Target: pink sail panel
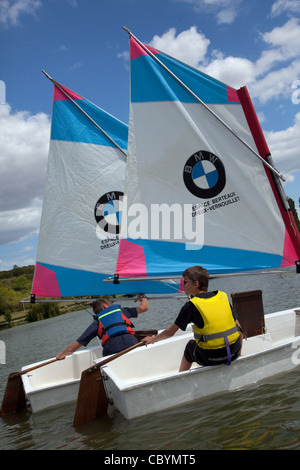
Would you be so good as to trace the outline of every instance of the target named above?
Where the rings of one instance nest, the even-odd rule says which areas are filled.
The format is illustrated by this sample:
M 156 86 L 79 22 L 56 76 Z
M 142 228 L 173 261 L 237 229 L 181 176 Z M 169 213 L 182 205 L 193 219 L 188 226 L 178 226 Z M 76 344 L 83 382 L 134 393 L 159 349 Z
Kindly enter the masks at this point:
M 143 247 L 123 239 L 121 239 L 120 244 L 119 255 L 116 268 L 116 272 L 121 276 L 127 277 L 136 276 L 146 276 L 147 274 L 146 263 L 144 251 Z
M 240 101 L 238 94 L 236 90 L 228 86 L 227 87 L 227 96 L 228 102 L 234 102 L 239 103 Z
M 55 272 L 43 266 L 38 263 L 36 263 L 35 271 L 32 289 L 32 292 L 34 292 L 36 297 L 61 297 L 61 294 L 57 280 Z
M 296 259 L 297 261 L 298 256 L 293 243 L 290 237 L 288 230 L 286 228 L 286 233 L 284 245 L 283 257 L 281 267 L 285 267 L 289 266 L 294 265 L 295 261 Z
M 69 98 L 56 86 L 54 86 L 54 90 L 53 101 L 64 100 L 68 100 Z M 74 100 L 83 99 L 81 96 L 69 89 L 60 84 L 58 84 L 69 96 L 70 97 Z
M 131 37 L 130 40 L 130 56 L 131 60 L 134 59 L 135 59 L 143 55 L 147 55 L 148 54 L 146 50 L 144 49 Z M 147 49 L 149 50 L 155 55 L 159 54 L 159 51 L 158 51 L 150 46 L 146 45 Z

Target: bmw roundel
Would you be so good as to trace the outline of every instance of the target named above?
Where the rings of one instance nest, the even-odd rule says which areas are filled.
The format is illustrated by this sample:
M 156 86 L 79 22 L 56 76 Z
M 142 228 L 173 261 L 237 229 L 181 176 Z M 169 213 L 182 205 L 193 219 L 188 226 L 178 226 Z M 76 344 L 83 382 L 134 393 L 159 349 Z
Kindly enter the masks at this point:
M 121 221 L 123 196 L 123 192 L 117 191 L 111 191 L 101 196 L 98 200 L 95 206 L 94 213 L 95 218 L 98 225 L 105 232 L 111 233 L 116 235 L 120 233 Z
M 219 157 L 207 151 L 198 151 L 191 156 L 185 163 L 183 174 L 184 183 L 188 190 L 195 196 L 205 199 L 211 198 L 219 194 L 224 189 L 226 182 L 225 169 Z

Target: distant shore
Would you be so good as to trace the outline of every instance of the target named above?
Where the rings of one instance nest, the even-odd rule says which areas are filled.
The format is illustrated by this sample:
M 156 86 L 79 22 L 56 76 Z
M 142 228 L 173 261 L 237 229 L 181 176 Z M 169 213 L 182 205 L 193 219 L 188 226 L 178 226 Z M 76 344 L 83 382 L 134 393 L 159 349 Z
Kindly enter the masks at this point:
M 26 324 L 33 323 L 28 321 L 27 322 L 26 318 L 28 311 L 27 309 L 22 309 L 22 310 L 14 312 L 11 315 L 11 321 L 9 325 L 8 322 L 3 319 L 0 323 L 0 331 L 4 329 L 6 329 Z M 61 315 L 83 309 L 83 308 L 82 304 L 75 303 L 70 305 L 71 304 L 66 304 L 62 302 L 59 306 L 60 314 Z

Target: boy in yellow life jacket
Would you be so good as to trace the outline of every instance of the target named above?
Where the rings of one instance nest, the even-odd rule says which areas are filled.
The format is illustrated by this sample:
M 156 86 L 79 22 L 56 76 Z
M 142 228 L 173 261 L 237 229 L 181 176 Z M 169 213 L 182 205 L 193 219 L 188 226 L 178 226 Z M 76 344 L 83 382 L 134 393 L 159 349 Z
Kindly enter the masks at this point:
M 183 272 L 183 284 L 184 292 L 191 298 L 182 308 L 174 323 L 158 335 L 144 338 L 143 342 L 147 345 L 173 336 L 179 328 L 184 331 L 189 323 L 194 323 L 194 340 L 190 340 L 187 344 L 184 352 L 180 366 L 179 371 L 189 370 L 193 362 L 203 365 L 213 365 L 224 364 L 228 365 L 240 355 L 242 344 L 242 334 L 239 332 L 240 326 L 235 314 L 232 310 L 227 296 L 224 292 L 218 291 L 208 292 L 209 275 L 208 271 L 200 266 L 194 266 L 187 269 Z

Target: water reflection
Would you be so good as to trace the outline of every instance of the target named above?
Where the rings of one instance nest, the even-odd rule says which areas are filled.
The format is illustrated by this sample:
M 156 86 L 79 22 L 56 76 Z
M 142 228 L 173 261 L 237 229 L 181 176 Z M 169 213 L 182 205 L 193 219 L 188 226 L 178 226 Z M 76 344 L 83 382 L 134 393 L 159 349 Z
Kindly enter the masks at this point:
M 170 450 L 183 449 L 187 450 L 218 449 L 300 449 L 300 381 L 299 368 L 291 372 L 269 379 L 266 383 L 255 385 L 239 391 L 224 393 L 183 406 L 130 421 L 126 420 L 119 412 L 110 410 L 109 415 L 75 430 L 72 425 L 76 403 L 54 408 L 33 415 L 27 411 L 20 414 L 0 419 L 1 449 L 56 449 L 65 450 L 86 449 L 109 450 Z M 1 403 L 9 372 L 20 370 L 23 365 L 40 360 L 51 358 L 66 345 L 74 341 L 89 324 L 92 317 L 85 311 L 81 311 L 0 332 L 0 339 L 6 343 L 7 360 L 5 365 L 0 364 L 0 397 Z M 210 282 L 211 289 L 221 289 L 228 293 L 249 290 L 262 289 L 265 313 L 300 306 L 300 276 L 293 275 L 251 277 L 216 279 Z M 150 310 L 134 321 L 136 329 L 153 328 L 164 328 L 174 321 L 182 305 L 180 301 L 165 300 L 158 302 L 150 302 Z

